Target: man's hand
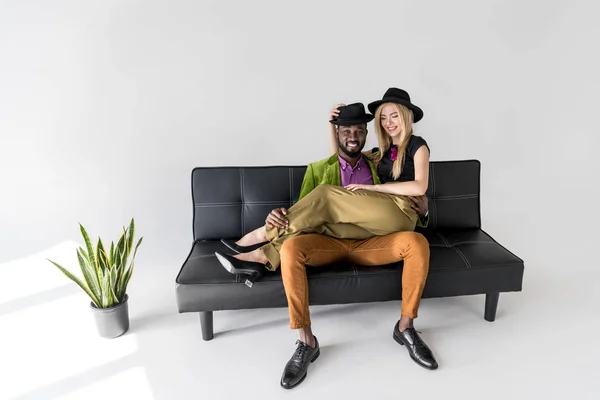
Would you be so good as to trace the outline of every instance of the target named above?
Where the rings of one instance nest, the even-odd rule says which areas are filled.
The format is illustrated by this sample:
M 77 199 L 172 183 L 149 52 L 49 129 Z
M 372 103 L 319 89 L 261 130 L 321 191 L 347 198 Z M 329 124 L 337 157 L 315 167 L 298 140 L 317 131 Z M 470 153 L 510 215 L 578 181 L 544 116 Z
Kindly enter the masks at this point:
M 265 220 L 266 225 L 271 227 L 284 228 L 288 227 L 289 222 L 285 216 L 287 214 L 287 210 L 284 208 L 277 208 L 272 210 Z
M 408 196 L 410 200 L 412 200 L 413 204 L 411 204 L 411 208 L 417 212 L 417 213 L 420 217 L 424 217 L 428 211 L 428 200 L 427 196 L 423 195 L 424 196 Z

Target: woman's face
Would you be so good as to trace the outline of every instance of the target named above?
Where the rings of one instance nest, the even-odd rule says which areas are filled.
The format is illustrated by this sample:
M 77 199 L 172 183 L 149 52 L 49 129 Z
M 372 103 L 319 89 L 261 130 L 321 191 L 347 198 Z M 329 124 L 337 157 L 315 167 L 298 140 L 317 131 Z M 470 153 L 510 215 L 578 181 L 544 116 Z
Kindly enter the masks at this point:
M 402 131 L 403 123 L 402 119 L 399 113 L 397 108 L 392 104 L 388 104 L 383 107 L 380 121 L 382 126 L 387 133 L 393 138 L 400 135 Z

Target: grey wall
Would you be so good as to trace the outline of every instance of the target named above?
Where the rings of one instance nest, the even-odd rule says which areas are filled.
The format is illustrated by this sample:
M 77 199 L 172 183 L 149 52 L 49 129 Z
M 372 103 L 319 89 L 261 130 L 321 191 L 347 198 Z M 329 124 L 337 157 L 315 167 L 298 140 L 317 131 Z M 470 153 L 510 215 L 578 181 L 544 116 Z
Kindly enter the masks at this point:
M 191 241 L 190 171 L 194 166 L 304 164 L 327 156 L 327 115 L 335 102 L 373 101 L 390 86 L 404 87 L 425 111 L 425 119 L 416 126 L 416 133 L 428 139 L 434 160 L 476 158 L 482 161 L 483 228 L 536 268 L 587 268 L 598 221 L 594 200 L 598 197 L 597 118 L 600 60 L 597 49 L 600 30 L 595 20 L 600 8 L 594 1 L 302 1 L 152 1 L 0 0 L 0 263 L 18 259 L 70 240 L 80 241 L 76 222 L 81 221 L 94 235 L 115 236 L 132 215 L 146 241 L 138 260 L 144 265 L 176 270 L 186 255 Z

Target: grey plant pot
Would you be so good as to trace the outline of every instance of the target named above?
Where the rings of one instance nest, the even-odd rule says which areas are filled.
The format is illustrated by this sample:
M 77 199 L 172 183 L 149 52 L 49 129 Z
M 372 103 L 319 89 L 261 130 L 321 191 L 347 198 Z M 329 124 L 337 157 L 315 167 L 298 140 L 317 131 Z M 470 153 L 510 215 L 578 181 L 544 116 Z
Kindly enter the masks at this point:
M 129 328 L 128 296 L 126 293 L 123 301 L 119 304 L 110 308 L 97 308 L 92 301 L 90 305 L 96 324 L 99 335 L 105 338 L 115 338 L 120 336 L 126 332 Z

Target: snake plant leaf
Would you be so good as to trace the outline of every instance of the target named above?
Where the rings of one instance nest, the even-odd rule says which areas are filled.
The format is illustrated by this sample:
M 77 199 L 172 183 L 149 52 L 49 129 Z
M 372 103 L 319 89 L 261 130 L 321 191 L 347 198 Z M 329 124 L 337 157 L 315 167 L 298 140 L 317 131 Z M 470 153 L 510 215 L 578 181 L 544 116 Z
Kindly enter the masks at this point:
M 115 251 L 115 255 L 113 260 L 113 264 L 116 264 L 120 266 L 122 263 L 122 256 L 125 250 L 125 237 L 122 235 L 118 241 Z
M 81 253 L 84 258 L 89 261 L 89 260 L 86 250 L 81 247 L 78 248 L 78 249 Z
M 97 258 L 98 267 L 104 269 L 104 270 L 108 269 L 110 265 L 109 266 L 107 255 L 103 245 L 102 241 L 99 237 L 98 239 L 97 248 L 96 260 Z
M 97 272 L 99 277 L 99 282 L 103 293 L 104 289 L 103 286 L 104 278 L 104 274 L 102 270 L 98 268 Z M 101 293 L 100 297 L 99 295 L 100 305 L 101 303 L 100 307 L 103 308 L 102 303 L 103 302 L 102 298 L 103 294 Z
M 114 242 L 111 241 L 111 243 L 109 251 L 109 263 L 112 267 L 113 264 L 114 256 Z
M 133 256 L 132 260 L 133 262 L 133 258 L 134 260 L 136 253 L 137 255 L 137 251 L 142 242 L 143 238 L 144 237 L 141 237 L 136 245 L 136 247 L 135 247 Z
M 121 296 L 125 295 L 128 284 L 133 272 L 134 266 L 134 262 L 137 251 L 142 242 L 143 238 L 144 237 L 140 238 L 135 247 L 133 255 L 131 259 L 131 262 L 129 266 L 123 275 L 123 280 L 119 288 L 119 292 Z
M 99 303 L 98 299 L 99 299 L 101 295 L 101 291 L 100 284 L 98 280 L 98 277 L 94 268 L 90 265 L 88 260 L 81 253 L 81 248 L 77 253 L 79 264 L 85 280 L 87 284 L 87 286 L 94 295 L 93 299 L 95 303 Z
M 95 269 L 97 268 L 96 261 L 94 255 L 94 249 L 92 243 L 88 234 L 82 224 L 79 224 L 81 233 L 84 239 L 87 250 L 89 262 L 94 268 Z
M 128 230 L 127 228 L 123 228 L 123 233 L 122 237 L 124 238 L 124 250 L 122 254 L 121 255 L 120 263 L 124 265 L 125 264 L 126 264 L 129 257 L 130 251 L 128 234 Z
M 111 268 L 110 271 L 110 285 L 111 295 L 112 295 L 114 299 L 114 303 L 120 303 L 122 299 L 118 297 L 116 291 L 117 271 L 115 268 Z
M 134 268 L 134 260 L 132 260 L 130 267 L 125 274 L 123 285 L 123 293 L 127 293 L 126 292 L 127 287 L 132 275 Z
M 100 307 L 100 300 L 96 299 L 94 295 L 87 286 L 82 283 L 77 277 L 73 275 L 67 270 L 54 261 L 48 259 L 48 261 L 55 265 L 62 273 L 74 282 L 87 294 L 97 307 Z
M 122 280 L 123 271 L 122 260 L 122 256 L 124 252 L 125 246 L 126 245 L 124 236 L 122 234 L 118 241 L 115 249 L 115 253 L 113 258 L 112 265 L 116 266 L 118 273 L 119 277 L 118 281 Z
M 110 275 L 108 271 L 106 271 L 103 276 L 102 285 L 102 308 L 107 308 L 111 307 L 112 301 L 112 295 L 110 289 Z
M 98 267 L 106 269 L 106 268 L 110 267 L 110 263 L 108 261 L 108 257 L 104 248 L 104 243 L 102 243 L 102 239 L 98 238 L 98 244 L 96 248 L 96 258 L 98 262 Z
M 128 256 L 130 255 L 132 250 L 134 241 L 135 229 L 134 219 L 132 218 L 130 222 L 130 225 L 128 231 L 129 237 L 128 235 L 127 242 L 127 252 Z M 124 261 L 127 262 L 127 259 Z

